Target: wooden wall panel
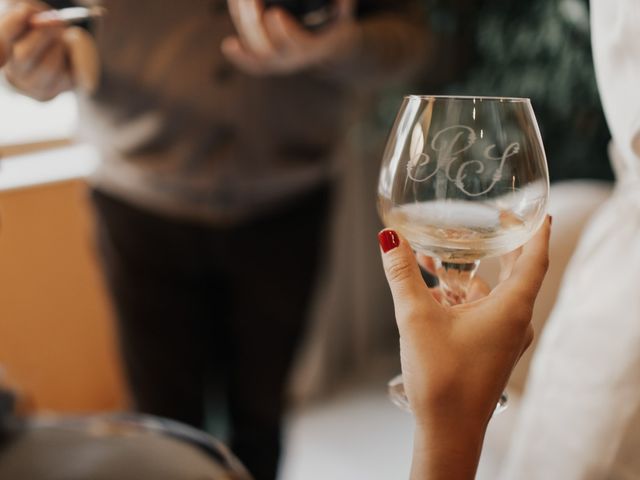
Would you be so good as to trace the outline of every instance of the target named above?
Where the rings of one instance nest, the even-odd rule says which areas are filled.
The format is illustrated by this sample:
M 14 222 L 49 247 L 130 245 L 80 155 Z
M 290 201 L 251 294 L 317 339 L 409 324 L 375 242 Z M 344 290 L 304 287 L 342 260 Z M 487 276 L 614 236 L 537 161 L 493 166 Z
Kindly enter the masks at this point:
M 117 358 L 111 313 L 94 252 L 91 214 L 87 194 L 87 186 L 83 181 L 75 180 L 30 188 L 0 192 L 0 214 L 2 223 L 0 233 L 0 364 L 5 367 L 12 382 L 18 384 L 26 392 L 38 411 L 81 412 L 120 409 L 124 407 L 126 395 Z

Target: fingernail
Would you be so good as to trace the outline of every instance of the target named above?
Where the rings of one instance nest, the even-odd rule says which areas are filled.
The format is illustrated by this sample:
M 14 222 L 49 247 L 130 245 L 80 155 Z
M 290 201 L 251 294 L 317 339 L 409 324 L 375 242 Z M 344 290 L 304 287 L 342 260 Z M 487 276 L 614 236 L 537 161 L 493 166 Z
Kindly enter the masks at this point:
M 551 215 L 549 215 L 549 224 L 552 225 L 553 221 L 553 216 Z
M 398 234 L 393 230 L 388 229 L 380 232 L 378 236 L 379 243 L 384 253 L 386 253 L 395 248 L 399 246 L 400 240 Z

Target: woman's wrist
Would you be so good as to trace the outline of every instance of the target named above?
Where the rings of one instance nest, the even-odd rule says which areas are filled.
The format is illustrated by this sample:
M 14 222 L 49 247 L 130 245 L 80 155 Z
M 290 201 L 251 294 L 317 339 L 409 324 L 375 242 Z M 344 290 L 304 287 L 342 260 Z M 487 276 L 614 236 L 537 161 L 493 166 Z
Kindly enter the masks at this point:
M 473 479 L 477 468 L 487 423 L 481 422 L 474 418 L 470 419 L 462 417 L 450 417 L 440 415 L 431 417 L 422 417 L 416 425 L 414 436 L 414 446 L 411 479 L 416 480 L 433 480 L 446 479 L 460 480 Z

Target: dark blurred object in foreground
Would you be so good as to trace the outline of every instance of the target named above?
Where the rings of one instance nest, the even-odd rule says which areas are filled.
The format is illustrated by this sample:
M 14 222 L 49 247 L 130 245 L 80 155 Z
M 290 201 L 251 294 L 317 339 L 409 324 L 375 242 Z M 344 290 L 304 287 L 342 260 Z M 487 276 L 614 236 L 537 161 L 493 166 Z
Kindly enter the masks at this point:
M 221 443 L 199 431 L 175 422 L 147 416 L 122 414 L 64 418 L 37 419 L 26 422 L 20 430 L 12 433 L 0 447 L 0 478 L 39 480 L 55 479 L 76 480 L 251 480 L 249 474 Z
M 16 401 L 15 396 L 7 390 L 4 390 L 0 385 L 0 446 L 10 437 L 9 433 L 13 427 L 13 413 L 15 409 Z

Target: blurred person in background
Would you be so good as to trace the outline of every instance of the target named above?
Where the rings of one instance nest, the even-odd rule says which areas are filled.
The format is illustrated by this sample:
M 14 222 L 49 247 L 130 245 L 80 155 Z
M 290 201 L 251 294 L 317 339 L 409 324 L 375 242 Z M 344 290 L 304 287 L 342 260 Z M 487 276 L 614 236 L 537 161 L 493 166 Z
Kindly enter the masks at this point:
M 57 478 L 68 480 L 146 480 L 250 480 L 250 476 L 244 468 L 222 444 L 214 439 L 178 423 L 150 417 L 110 415 L 72 418 L 29 418 L 26 414 L 25 402 L 6 382 L 4 370 L 0 364 L 0 478 L 42 480 Z M 0 13 L 0 69 L 10 59 L 14 42 L 30 29 L 30 19 L 36 10 L 27 4 Z
M 418 424 L 414 440 L 412 478 L 473 478 L 488 420 L 515 362 L 531 342 L 531 308 L 546 269 L 550 220 L 515 261 L 511 276 L 491 298 L 483 298 L 488 292 L 486 286 L 476 279 L 472 294 L 477 308 L 465 308 L 477 327 L 473 330 L 459 329 L 457 341 L 453 341 L 448 329 L 438 329 L 439 322 L 450 323 L 454 316 L 453 312 L 439 306 L 423 282 L 412 252 L 393 232 L 385 231 L 379 235 L 385 269 L 396 304 L 397 320 L 403 346 L 403 367 L 406 385 Z M 126 479 L 185 480 L 192 478 L 218 480 L 249 479 L 248 475 L 220 443 L 193 430 L 175 423 L 147 417 L 108 416 L 37 421 L 26 421 L 14 415 L 16 397 L 0 383 L 0 476 L 10 478 L 46 479 L 55 477 L 70 480 Z M 30 16 L 29 9 L 22 7 L 0 18 L 0 51 L 6 52 L 12 40 L 22 33 Z M 429 343 L 440 348 L 445 345 L 459 369 L 441 369 L 437 375 L 422 375 L 434 364 Z M 515 309 L 497 320 L 486 304 L 502 304 L 511 302 Z M 481 389 L 473 388 L 478 377 L 499 379 L 487 389 L 484 381 Z M 452 394 L 468 400 L 465 405 L 440 400 Z M 487 352 L 486 344 L 495 345 L 495 351 Z M 402 308 L 413 303 L 420 308 Z M 460 436 L 468 439 L 462 446 Z M 486 354 L 478 357 L 478 348 Z M 0 67 L 6 58 L 1 57 Z
M 292 357 L 304 330 L 306 312 L 323 243 L 330 195 L 337 170 L 331 162 L 367 88 L 410 76 L 436 55 L 419 1 L 336 1 L 334 17 L 323 26 L 308 30 L 283 8 L 262 9 L 261 2 L 236 0 L 142 1 L 106 0 L 107 14 L 90 35 L 83 29 L 60 26 L 29 29 L 17 38 L 6 71 L 7 78 L 18 90 L 43 101 L 76 86 L 80 89 L 81 136 L 99 147 L 103 162 L 93 181 L 100 250 L 119 321 L 120 342 L 127 374 L 137 410 L 205 427 L 205 406 L 214 396 L 228 407 L 231 447 L 259 480 L 275 478 L 280 448 L 280 426 L 284 403 L 283 392 Z M 52 7 L 67 7 L 69 2 L 51 1 Z M 39 10 L 45 5 L 30 1 Z
M 616 192 L 591 223 L 569 272 L 559 305 L 545 334 L 537 357 L 521 430 L 511 460 L 517 465 L 518 458 L 528 463 L 505 470 L 505 478 L 592 478 L 634 478 L 638 469 L 636 451 L 639 387 L 637 380 L 637 317 L 640 305 L 636 305 L 637 273 L 638 218 L 637 201 L 640 152 L 639 100 L 633 89 L 640 75 L 640 53 L 632 41 L 640 14 L 637 6 L 621 0 L 613 8 L 603 2 L 594 2 L 594 41 L 600 84 L 613 134 L 612 159 L 620 176 Z M 417 411 L 419 427 L 414 458 L 414 478 L 451 478 L 457 468 L 456 478 L 472 478 L 487 421 L 479 423 L 465 453 L 460 448 L 460 438 L 469 439 L 469 422 L 488 417 L 502 388 L 498 381 L 492 389 L 484 388 L 469 397 L 471 406 L 485 405 L 468 417 L 455 410 L 445 415 L 428 388 L 419 379 L 434 377 L 418 375 L 406 378 L 412 405 L 423 405 Z M 385 265 L 394 294 L 404 352 L 405 375 L 434 364 L 422 355 L 432 350 L 423 346 L 434 337 L 427 330 L 441 311 L 429 302 L 417 267 L 408 268 L 412 260 L 411 252 L 397 240 L 383 243 Z M 530 312 L 532 305 L 522 303 L 523 298 L 532 302 L 541 279 L 529 274 L 536 269 L 516 268 L 514 280 L 499 288 L 484 303 L 510 301 L 525 312 Z M 530 339 L 528 318 L 513 323 L 515 312 L 509 308 L 510 315 L 503 322 L 504 329 L 496 330 L 492 322 L 489 331 L 512 340 L 501 354 L 502 359 L 516 358 Z M 439 378 L 444 385 L 457 389 L 472 385 L 469 369 L 462 369 L 468 375 Z M 614 263 L 617 273 L 626 280 L 605 288 L 596 280 Z M 502 362 L 481 378 L 503 378 L 514 363 Z M 450 424 L 441 430 L 434 427 L 441 419 L 465 418 L 458 434 Z M 487 367 L 465 348 L 458 352 L 460 360 L 465 357 L 477 368 Z M 538 255 L 526 255 L 533 266 L 545 265 L 540 256 L 545 249 L 538 248 Z M 429 448 L 435 437 L 439 446 L 451 445 L 453 458 L 443 449 Z M 623 266 L 615 262 L 621 251 L 625 254 Z M 500 299 L 510 285 L 513 295 Z M 476 303 L 473 315 L 480 313 Z M 492 312 L 505 310 L 490 307 Z M 584 307 L 585 299 L 593 299 Z

